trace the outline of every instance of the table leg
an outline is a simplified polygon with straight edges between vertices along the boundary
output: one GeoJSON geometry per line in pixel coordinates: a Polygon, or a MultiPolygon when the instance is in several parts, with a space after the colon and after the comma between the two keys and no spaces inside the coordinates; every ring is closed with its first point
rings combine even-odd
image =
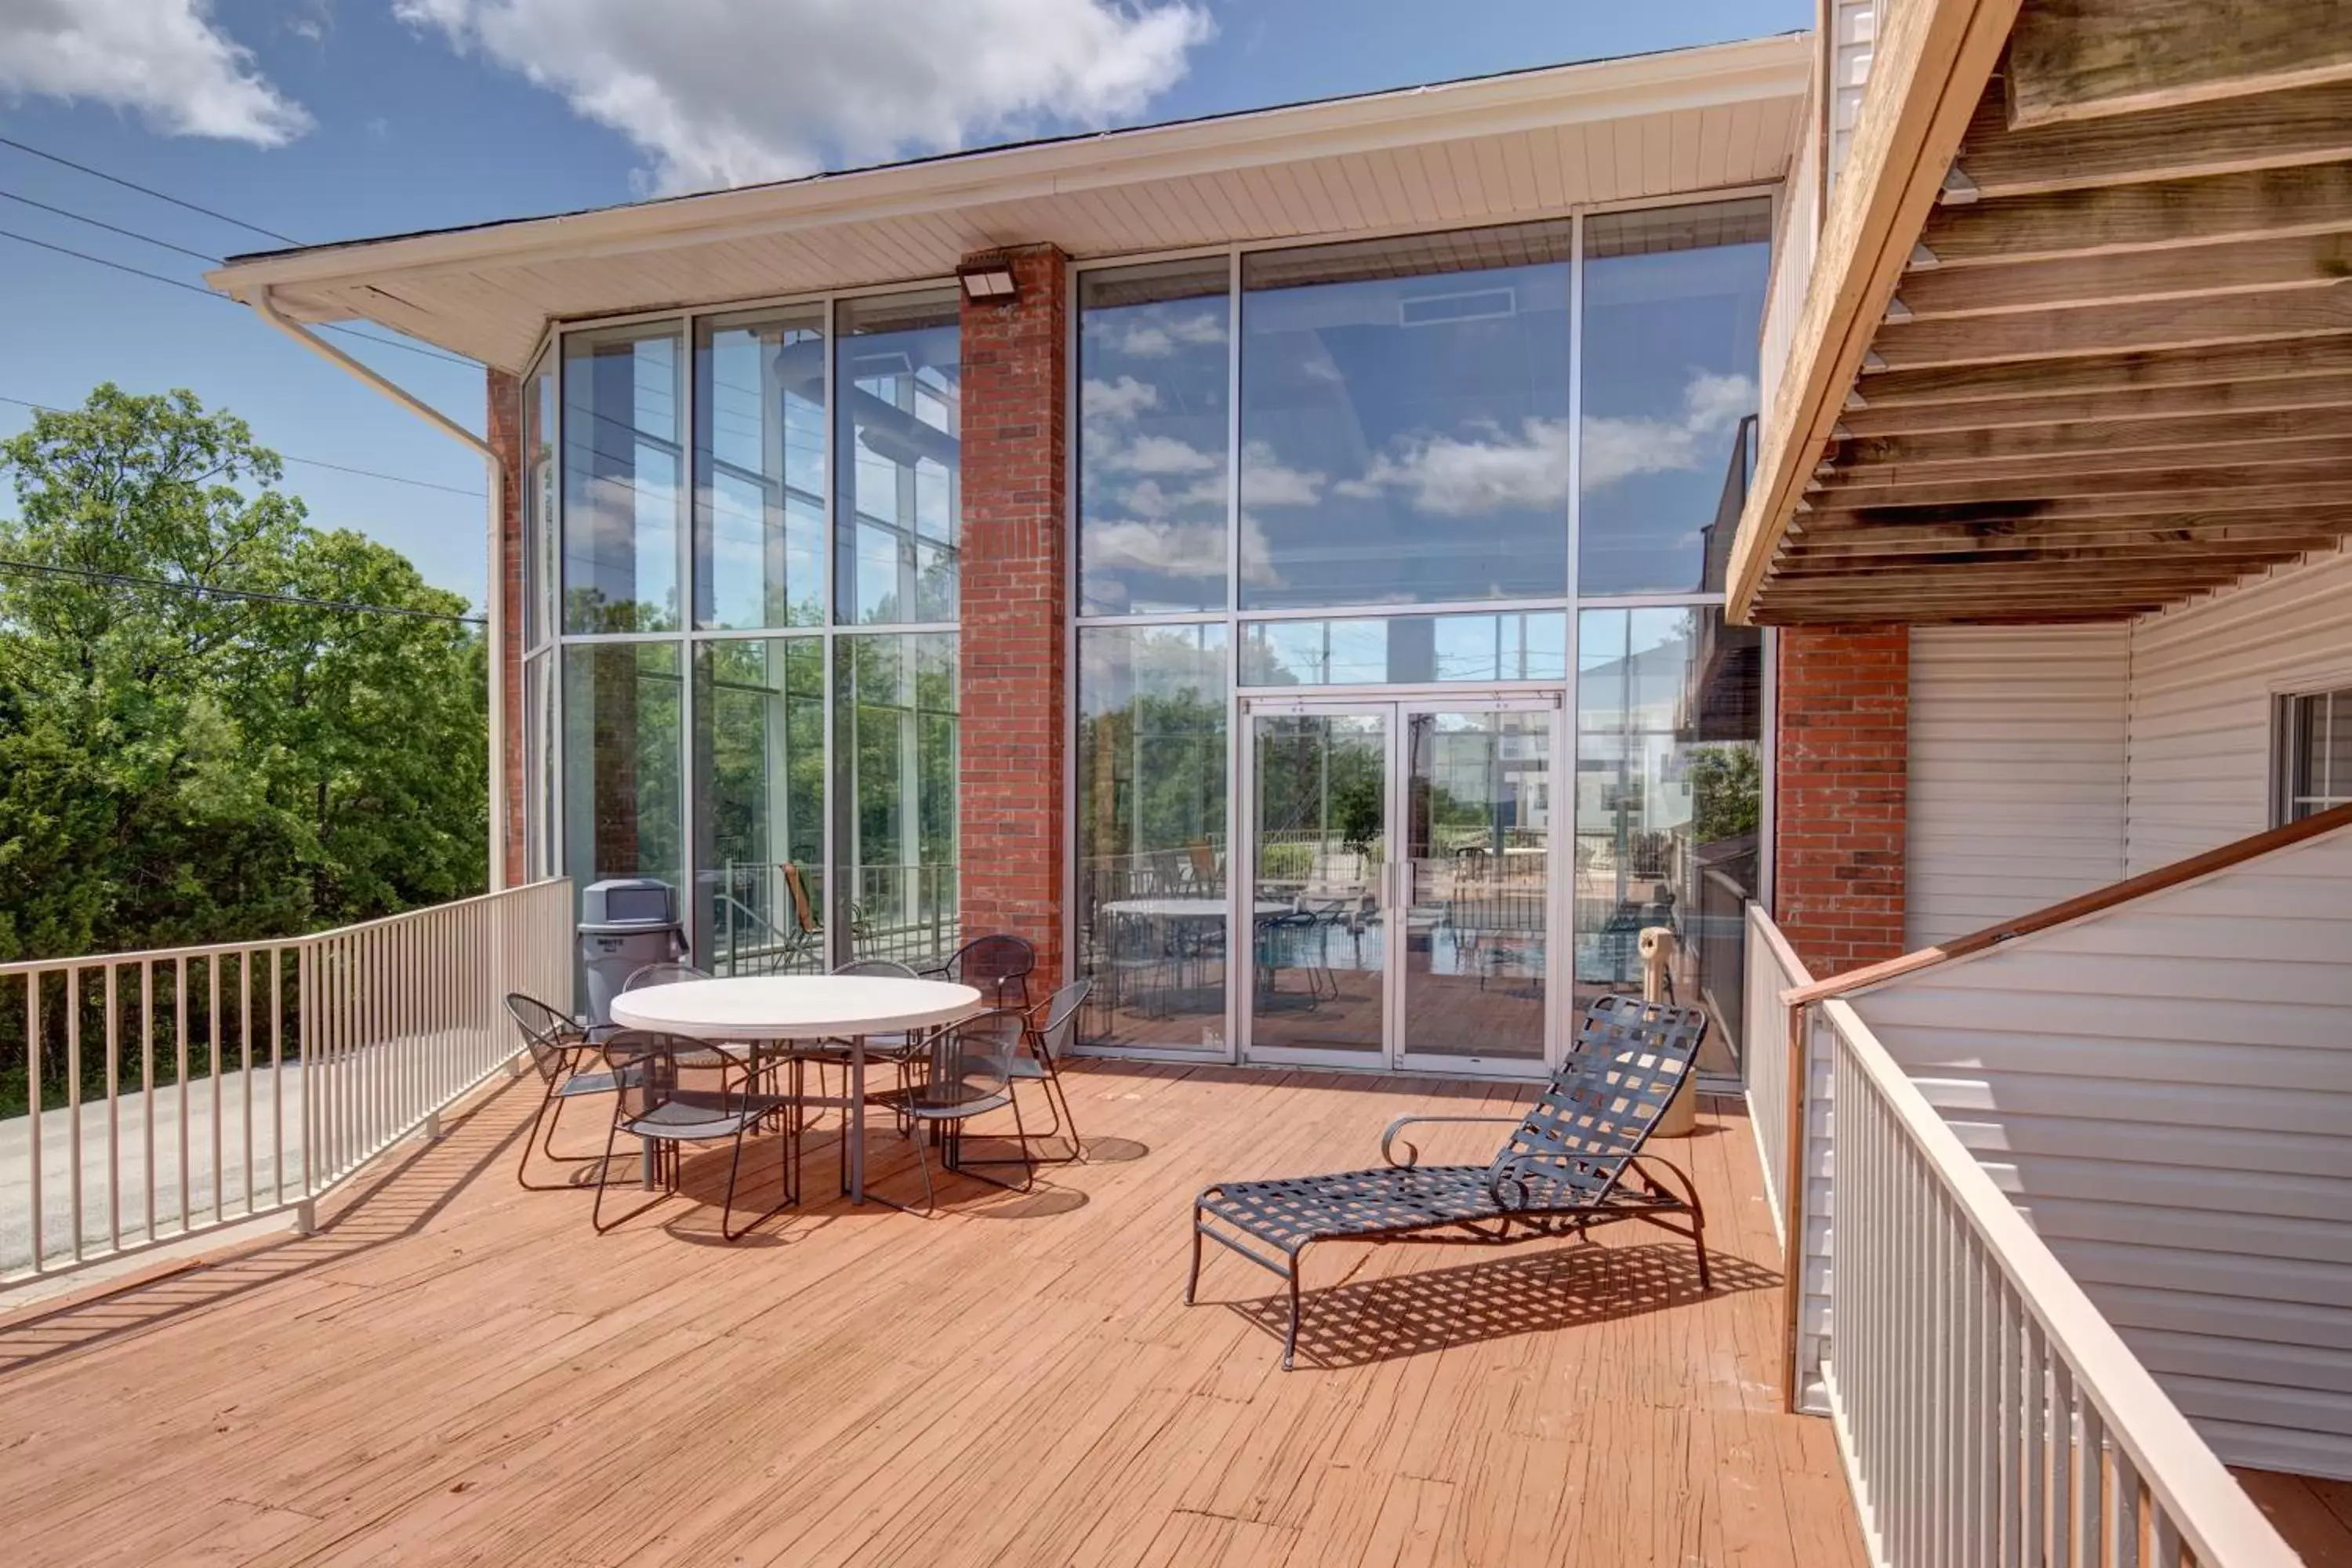
{"type": "Polygon", "coordinates": [[[657,1185],[657,1152],[656,1141],[650,1138],[645,1138],[641,1141],[641,1163],[640,1184],[644,1190],[652,1190],[657,1185]]]}
{"type": "Polygon", "coordinates": [[[848,1132],[849,1139],[848,1162],[851,1202],[859,1205],[865,1202],[864,1173],[866,1084],[866,1041],[864,1037],[854,1037],[850,1043],[848,1132]]]}

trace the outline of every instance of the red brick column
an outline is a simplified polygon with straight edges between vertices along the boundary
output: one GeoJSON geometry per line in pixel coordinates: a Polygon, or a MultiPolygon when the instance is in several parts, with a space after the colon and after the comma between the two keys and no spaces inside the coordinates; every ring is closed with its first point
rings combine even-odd
{"type": "Polygon", "coordinates": [[[1068,848],[1063,784],[1067,662],[1066,375],[1069,328],[1066,258],[1051,246],[1011,251],[1019,292],[1012,305],[965,302],[962,310],[960,758],[961,913],[965,938],[1000,930],[1027,938],[1037,949],[1036,998],[1061,981],[1064,880],[1068,848]]]}
{"type": "Polygon", "coordinates": [[[1909,632],[1904,625],[1784,627],[1778,635],[1775,917],[1798,954],[1818,979],[1904,952],[1909,632]]]}
{"type": "Polygon", "coordinates": [[[503,481],[498,500],[499,535],[495,592],[501,594],[502,646],[493,651],[492,668],[503,692],[505,837],[502,852],[506,885],[515,887],[526,879],[524,844],[524,740],[522,665],[524,641],[520,491],[524,457],[520,438],[521,387],[517,378],[493,367],[486,372],[487,437],[503,463],[503,481]]]}

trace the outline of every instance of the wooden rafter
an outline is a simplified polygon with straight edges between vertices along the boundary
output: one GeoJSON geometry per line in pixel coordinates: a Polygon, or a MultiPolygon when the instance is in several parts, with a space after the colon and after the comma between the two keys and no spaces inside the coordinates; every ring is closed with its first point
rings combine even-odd
{"type": "MultiPolygon", "coordinates": [[[[1784,382],[1762,449],[1800,458],[1783,499],[1759,480],[1737,554],[1733,610],[1759,620],[2075,618],[2137,615],[2352,538],[2352,42],[2312,32],[2316,11],[2352,13],[2352,3],[2219,6],[2203,0],[2026,0],[1998,75],[1989,67],[1949,165],[1877,174],[1913,184],[1933,173],[1941,197],[1921,216],[1882,304],[1844,285],[1869,342],[1853,374],[1810,393],[1839,405],[1825,428],[1780,427],[1809,394],[1784,382]],[[2305,11],[2303,35],[2273,22],[2305,11]]],[[[1924,0],[1925,9],[1958,12],[1958,0],[1924,0]]]]}

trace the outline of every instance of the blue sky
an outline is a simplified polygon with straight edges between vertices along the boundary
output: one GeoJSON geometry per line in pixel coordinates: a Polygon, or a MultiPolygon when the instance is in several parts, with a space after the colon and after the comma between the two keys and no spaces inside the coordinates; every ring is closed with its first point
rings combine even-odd
{"type": "MultiPolygon", "coordinates": [[[[1580,0],[962,0],[948,10],[919,0],[0,0],[0,134],[309,243],[628,201],[644,195],[1103,124],[1148,122],[1554,62],[1755,36],[1810,25],[1812,0],[1684,0],[1640,6],[1580,0]]],[[[182,386],[248,419],[260,440],[287,455],[396,476],[407,484],[291,461],[286,481],[321,525],[354,527],[410,554],[430,580],[478,600],[484,575],[479,461],[471,452],[226,304],[0,237],[0,273],[9,301],[0,398],[74,405],[102,379],[142,392],[182,386]]],[[[274,246],[271,240],[0,145],[0,190],[215,256],[274,246]]],[[[201,261],[0,196],[0,229],[194,283],[201,261]]],[[[481,372],[429,356],[341,341],[398,382],[479,428],[481,372]]],[[[31,411],[0,401],[0,434],[22,429],[31,411]]]]}

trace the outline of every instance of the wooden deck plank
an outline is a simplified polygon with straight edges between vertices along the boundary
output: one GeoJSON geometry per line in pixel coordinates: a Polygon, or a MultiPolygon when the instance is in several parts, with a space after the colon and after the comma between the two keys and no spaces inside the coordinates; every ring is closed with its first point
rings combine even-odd
{"type": "MultiPolygon", "coordinates": [[[[730,1247],[716,1237],[718,1163],[689,1159],[686,1198],[600,1237],[588,1230],[585,1192],[521,1193],[509,1176],[527,1087],[500,1085],[447,1123],[442,1142],[389,1154],[312,1237],[269,1241],[107,1295],[0,1320],[0,1533],[25,1564],[146,1561],[323,1564],[478,1561],[612,1563],[1217,1565],[1731,1563],[1835,1568],[1863,1561],[1852,1513],[1822,1424],[1782,1413],[1774,1386],[1780,1284],[1749,1131],[1730,1105],[1712,1106],[1675,1150],[1705,1194],[1718,1289],[1702,1296],[1687,1244],[1633,1227],[1514,1248],[1323,1247],[1309,1256],[1300,1371],[1278,1370],[1283,1298],[1274,1278],[1212,1247],[1198,1307],[1181,1306],[1190,1199],[1209,1179],[1339,1169],[1376,1160],[1379,1129],[1401,1113],[1506,1114],[1524,1087],[1201,1067],[1082,1063],[1069,1079],[1094,1163],[1052,1168],[1030,1195],[950,1180],[938,1218],[816,1201],[730,1247]]],[[[883,1191],[914,1180],[905,1144],[877,1133],[871,1165],[883,1191]]],[[[1495,1128],[1436,1132],[1425,1158],[1483,1159],[1495,1128]]],[[[813,1137],[806,1173],[817,1194],[832,1185],[830,1129],[813,1137]]]]}

